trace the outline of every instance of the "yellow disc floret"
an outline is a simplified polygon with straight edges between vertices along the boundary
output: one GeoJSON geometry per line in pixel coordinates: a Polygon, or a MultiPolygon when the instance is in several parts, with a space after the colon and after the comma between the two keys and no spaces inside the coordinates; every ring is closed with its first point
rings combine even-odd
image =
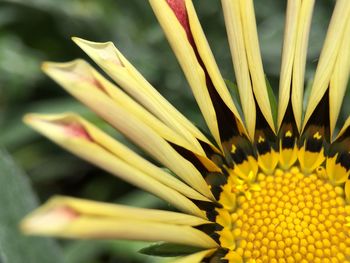
{"type": "MultiPolygon", "coordinates": [[[[350,262],[350,233],[347,225],[348,223],[349,210],[345,203],[343,190],[339,187],[335,187],[315,174],[307,175],[302,174],[297,167],[293,167],[287,172],[277,169],[274,175],[265,175],[261,173],[257,176],[257,182],[260,187],[260,191],[254,191],[249,199],[244,194],[237,196],[237,207],[235,211],[230,211],[231,218],[226,220],[222,230],[218,231],[221,246],[231,250],[241,256],[244,261],[255,260],[255,262],[350,262]]],[[[217,209],[218,214],[216,221],[220,224],[224,208],[217,209]]]]}

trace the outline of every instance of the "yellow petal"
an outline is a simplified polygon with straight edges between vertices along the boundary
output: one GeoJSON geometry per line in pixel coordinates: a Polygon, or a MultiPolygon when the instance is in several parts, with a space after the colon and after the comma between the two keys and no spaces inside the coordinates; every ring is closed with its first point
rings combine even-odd
{"type": "Polygon", "coordinates": [[[207,88],[205,73],[197,59],[196,55],[187,37],[185,30],[180,24],[174,13],[169,6],[164,0],[150,0],[151,6],[159,22],[162,27],[173,50],[191,87],[192,91],[207,124],[218,145],[221,145],[221,141],[217,121],[216,113],[207,88]]]}
{"type": "Polygon", "coordinates": [[[232,212],[236,209],[237,204],[236,200],[236,192],[235,194],[232,190],[232,187],[230,183],[228,183],[222,187],[222,191],[220,194],[219,203],[223,206],[225,210],[232,212]]]}
{"type": "Polygon", "coordinates": [[[232,218],[230,212],[228,210],[220,208],[216,208],[215,210],[218,214],[215,219],[215,222],[225,228],[231,229],[232,227],[232,218]]]}
{"type": "Polygon", "coordinates": [[[334,70],[334,66],[337,58],[340,51],[341,43],[345,32],[347,21],[350,17],[350,1],[346,0],[337,0],[336,3],[326,37],[314,78],[313,85],[310,94],[310,98],[307,107],[303,124],[303,129],[304,129],[313,112],[321,100],[329,86],[331,77],[334,70]]]}
{"type": "Polygon", "coordinates": [[[295,52],[296,41],[298,34],[298,19],[300,11],[301,4],[301,0],[289,0],[287,6],[287,12],[286,16],[284,37],[281,68],[280,76],[279,91],[278,116],[278,127],[280,127],[286,111],[290,98],[290,92],[292,81],[292,75],[295,52]]]}
{"type": "Polygon", "coordinates": [[[279,98],[278,123],[278,127],[280,127],[286,111],[290,99],[290,95],[292,92],[292,105],[294,116],[298,129],[301,130],[302,105],[304,85],[305,66],[309,34],[314,3],[314,0],[309,1],[289,0],[288,2],[286,22],[284,41],[283,46],[282,65],[281,70],[279,98]]]}
{"type": "Polygon", "coordinates": [[[222,230],[218,231],[220,243],[220,246],[227,249],[232,250],[234,250],[236,247],[236,240],[231,229],[229,228],[223,228],[222,230]]]}
{"type": "Polygon", "coordinates": [[[222,172],[221,168],[210,159],[204,156],[200,155],[196,155],[196,156],[198,159],[204,166],[209,172],[217,172],[221,173],[222,172]]]}
{"type": "Polygon", "coordinates": [[[252,156],[248,156],[247,159],[242,162],[243,163],[235,164],[235,165],[232,170],[233,174],[234,174],[245,180],[253,181],[254,181],[258,171],[258,164],[257,160],[253,157],[252,156]],[[251,180],[249,180],[248,176],[251,174],[252,171],[253,177],[251,180]]]}
{"type": "Polygon", "coordinates": [[[350,204],[350,180],[347,180],[344,187],[346,200],[347,204],[350,204]]]}
{"type": "Polygon", "coordinates": [[[154,241],[163,241],[206,248],[212,248],[217,247],[216,242],[203,232],[186,225],[181,225],[147,221],[126,217],[116,217],[108,215],[89,213],[85,211],[75,209],[75,207],[68,206],[59,202],[54,202],[43,206],[28,216],[22,221],[21,226],[22,230],[27,234],[56,236],[68,238],[93,239],[120,239],[131,240],[154,241]]]}
{"type": "Polygon", "coordinates": [[[93,82],[86,82],[82,79],[77,78],[78,75],[74,73],[75,67],[83,64],[54,64],[50,63],[44,65],[45,72],[72,94],[95,111],[95,112],[130,139],[149,153],[157,160],[171,170],[191,186],[207,197],[213,199],[212,193],[210,191],[208,186],[199,171],[188,161],[180,155],[162,138],[149,126],[136,117],[122,106],[118,104],[98,88],[99,86],[93,85],[93,82]]]}
{"type": "Polygon", "coordinates": [[[281,154],[277,153],[274,149],[271,149],[271,151],[269,151],[261,155],[259,153],[258,157],[258,161],[259,167],[263,170],[265,174],[273,174],[277,165],[279,161],[279,155],[281,154]]]}
{"type": "Polygon", "coordinates": [[[309,35],[314,4],[316,0],[310,0],[308,1],[302,1],[302,4],[300,12],[300,17],[298,27],[298,37],[296,41],[295,57],[294,58],[292,84],[292,105],[295,118],[298,129],[301,130],[302,123],[303,101],[304,84],[305,72],[305,66],[306,62],[308,45],[309,35]]]}
{"type": "Polygon", "coordinates": [[[192,199],[206,201],[210,201],[187,185],[166,172],[140,156],[121,143],[117,141],[84,119],[75,114],[66,115],[62,115],[38,116],[36,116],[47,121],[64,122],[68,126],[70,122],[80,126],[93,141],[94,142],[107,150],[125,162],[150,176],[158,181],[175,190],[192,199]]]}
{"type": "Polygon", "coordinates": [[[203,151],[197,140],[198,139],[205,142],[213,147],[209,140],[185,117],[160,94],[133,66],[114,45],[112,42],[98,43],[74,37],[73,41],[89,55],[100,67],[130,95],[147,109],[175,131],[176,131],[183,136],[199,150],[203,151]]]}
{"type": "Polygon", "coordinates": [[[66,209],[66,211],[74,211],[74,214],[95,217],[101,217],[113,219],[126,219],[144,221],[155,222],[178,225],[196,226],[211,223],[210,221],[198,217],[176,212],[167,211],[152,209],[138,208],[115,204],[92,201],[84,199],[62,196],[56,196],[49,199],[44,206],[43,206],[32,214],[42,214],[48,212],[46,211],[54,210],[60,207],[66,209]]]}
{"type": "Polygon", "coordinates": [[[320,152],[312,152],[305,149],[305,144],[299,149],[298,154],[298,158],[300,165],[302,171],[307,174],[311,173],[325,161],[324,148],[322,147],[320,152]]]}
{"type": "Polygon", "coordinates": [[[292,147],[294,148],[288,148],[282,149],[281,143],[280,143],[279,162],[280,167],[285,170],[288,170],[296,161],[298,157],[298,148],[296,144],[292,147]]]}
{"type": "Polygon", "coordinates": [[[117,176],[128,182],[154,194],[175,206],[182,211],[195,215],[203,217],[203,212],[191,201],[180,193],[165,185],[116,156],[97,141],[93,140],[92,136],[87,129],[76,121],[75,117],[69,114],[63,115],[53,115],[49,116],[32,114],[25,117],[25,122],[39,132],[66,149],[78,156],[117,176]]]}
{"type": "Polygon", "coordinates": [[[331,139],[333,134],[344,97],[350,73],[350,19],[348,19],[347,24],[341,46],[340,47],[338,56],[334,66],[334,70],[330,80],[329,99],[330,121],[330,125],[331,139]]]}
{"type": "MultiPolygon", "coordinates": [[[[43,70],[65,88],[69,92],[74,96],[80,98],[84,93],[101,94],[105,95],[112,100],[118,105],[159,134],[163,138],[168,141],[198,154],[205,154],[203,150],[200,150],[190,143],[183,137],[171,129],[157,118],[132,99],[117,87],[107,80],[87,63],[81,59],[66,63],[53,63],[47,62],[43,64],[43,70]]],[[[197,140],[194,137],[193,140],[197,140]]]]}
{"type": "Polygon", "coordinates": [[[334,185],[338,185],[344,183],[348,178],[350,174],[350,170],[348,170],[339,163],[335,162],[337,161],[338,154],[337,154],[333,157],[328,157],[326,163],[326,170],[328,178],[334,185]]]}
{"type": "Polygon", "coordinates": [[[185,0],[187,14],[192,35],[199,55],[202,60],[206,70],[207,70],[210,78],[216,90],[225,104],[233,113],[236,119],[237,118],[241,124],[242,122],[240,116],[233,102],[230,94],[222,77],[206,38],[205,37],[204,33],[199,21],[193,5],[192,0],[185,0]]]}
{"type": "Polygon", "coordinates": [[[269,99],[263,67],[261,57],[257,31],[254,11],[253,0],[240,0],[234,2],[239,3],[242,25],[242,29],[244,37],[245,47],[252,84],[253,89],[257,103],[259,106],[262,113],[265,118],[271,129],[275,132],[275,128],[269,99]]]}
{"type": "Polygon", "coordinates": [[[174,261],[171,262],[173,263],[198,263],[202,262],[202,260],[206,257],[208,257],[214,253],[216,249],[210,249],[208,250],[201,251],[187,256],[185,256],[180,258],[174,261]]]}
{"type": "Polygon", "coordinates": [[[235,73],[236,78],[238,86],[240,98],[247,128],[250,138],[252,139],[254,138],[256,115],[255,103],[252,88],[245,46],[240,13],[239,5],[233,1],[229,0],[222,0],[223,11],[225,20],[226,29],[228,37],[235,73]]]}
{"type": "Polygon", "coordinates": [[[237,252],[233,251],[229,251],[225,256],[224,259],[228,260],[229,263],[243,263],[243,259],[242,258],[237,252]]]}

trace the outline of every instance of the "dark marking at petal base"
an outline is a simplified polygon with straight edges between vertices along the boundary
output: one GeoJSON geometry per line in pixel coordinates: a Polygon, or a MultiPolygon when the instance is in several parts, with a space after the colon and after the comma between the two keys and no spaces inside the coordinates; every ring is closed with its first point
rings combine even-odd
{"type": "Polygon", "coordinates": [[[211,191],[217,200],[221,192],[221,186],[227,183],[227,175],[223,173],[216,172],[212,172],[208,171],[206,167],[202,163],[196,156],[194,153],[180,146],[170,143],[175,150],[182,156],[187,160],[193,164],[202,175],[205,180],[207,184],[211,186],[211,191]]]}
{"type": "Polygon", "coordinates": [[[236,164],[240,164],[249,158],[247,157],[250,156],[255,156],[254,150],[252,145],[248,138],[244,136],[238,137],[240,136],[234,136],[236,137],[232,137],[229,141],[224,141],[223,143],[223,147],[225,151],[225,157],[227,164],[228,168],[232,168],[236,164]]]}
{"type": "Polygon", "coordinates": [[[234,163],[235,164],[237,165],[242,163],[246,160],[248,159],[248,154],[242,149],[238,148],[234,153],[231,153],[231,156],[234,163]]]}
{"type": "Polygon", "coordinates": [[[213,222],[217,221],[216,220],[216,216],[217,218],[218,212],[214,209],[207,211],[206,214],[208,218],[208,220],[212,221],[213,222]]]}
{"type": "Polygon", "coordinates": [[[345,130],[345,131],[337,140],[337,142],[346,141],[348,140],[348,146],[349,148],[348,148],[350,152],[350,126],[345,130]]]}
{"type": "Polygon", "coordinates": [[[344,132],[337,140],[332,143],[329,152],[329,156],[333,157],[334,156],[338,153],[345,153],[350,154],[350,127],[348,127],[344,132]]]}
{"type": "Polygon", "coordinates": [[[301,136],[299,143],[298,143],[300,148],[306,141],[306,150],[313,152],[319,151],[323,145],[324,146],[330,143],[330,130],[329,107],[329,91],[327,91],[315,109],[307,123],[301,136]]]}
{"type": "Polygon", "coordinates": [[[254,139],[254,145],[256,150],[259,155],[263,155],[267,153],[272,151],[272,149],[276,150],[277,149],[276,136],[275,134],[270,127],[262,113],[255,99],[256,106],[257,104],[256,111],[256,129],[254,139]]]}
{"type": "Polygon", "coordinates": [[[203,259],[203,262],[206,263],[229,263],[228,260],[222,258],[228,253],[228,250],[223,248],[218,248],[212,256],[208,258],[203,259]]]}
{"type": "Polygon", "coordinates": [[[343,167],[347,170],[350,170],[350,153],[348,152],[341,152],[337,157],[336,163],[340,163],[342,167],[343,167]]]}
{"type": "Polygon", "coordinates": [[[206,85],[216,114],[217,119],[217,123],[219,128],[220,137],[222,141],[227,141],[231,138],[235,136],[243,136],[243,128],[238,120],[224,102],[218,93],[211,79],[209,74],[199,53],[193,37],[188,18],[185,2],[182,0],[167,0],[167,2],[185,31],[190,44],[192,46],[198,61],[205,74],[206,85]]]}
{"type": "Polygon", "coordinates": [[[323,140],[319,140],[311,138],[310,139],[306,139],[305,148],[306,151],[313,152],[320,152],[323,147],[323,140]]]}
{"type": "MultiPolygon", "coordinates": [[[[222,189],[221,187],[227,183],[227,176],[220,173],[209,173],[205,178],[206,183],[211,186],[211,191],[216,199],[218,200],[222,191],[222,189]]],[[[223,170],[225,170],[224,168],[223,170]]]]}
{"type": "Polygon", "coordinates": [[[212,161],[219,167],[221,167],[226,164],[225,159],[223,155],[215,151],[211,148],[211,146],[204,142],[200,140],[198,140],[203,149],[206,154],[207,157],[212,161]]]}
{"type": "Polygon", "coordinates": [[[180,155],[193,164],[202,175],[204,175],[209,172],[204,165],[196,156],[194,153],[182,147],[177,145],[170,142],[169,143],[180,155]]]}
{"type": "Polygon", "coordinates": [[[293,137],[287,137],[285,136],[281,138],[281,145],[283,149],[290,149],[294,148],[297,138],[293,137]]]}
{"type": "Polygon", "coordinates": [[[290,149],[294,148],[296,142],[299,137],[299,133],[296,124],[294,113],[292,107],[291,100],[290,100],[286,110],[286,112],[281,125],[280,129],[278,133],[278,137],[280,142],[279,146],[283,149],[290,149]]]}
{"type": "Polygon", "coordinates": [[[271,148],[272,148],[270,143],[268,141],[264,141],[264,142],[257,143],[256,146],[257,150],[260,155],[262,155],[266,153],[271,152],[271,148]]]}
{"type": "MultiPolygon", "coordinates": [[[[347,171],[350,170],[350,126],[336,141],[331,144],[330,149],[328,155],[329,157],[333,157],[337,155],[336,163],[339,164],[347,170],[347,171]]],[[[350,181],[350,174],[348,178],[350,181]]]]}

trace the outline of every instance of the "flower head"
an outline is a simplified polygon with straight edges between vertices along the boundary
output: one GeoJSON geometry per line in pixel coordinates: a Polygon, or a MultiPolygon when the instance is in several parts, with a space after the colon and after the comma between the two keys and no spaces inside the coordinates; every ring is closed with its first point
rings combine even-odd
{"type": "Polygon", "coordinates": [[[179,212],[141,209],[57,196],[23,220],[22,227],[25,233],[76,238],[105,238],[169,242],[198,248],[196,252],[180,258],[177,262],[350,262],[350,117],[336,135],[335,128],[350,72],[350,1],[337,0],[313,82],[306,110],[303,109],[304,77],[306,57],[314,0],[288,1],[279,90],[278,107],[275,101],[273,93],[266,80],[261,59],[252,0],[221,0],[240,100],[240,105],[234,102],[217,66],[201,27],[191,0],[149,0],[182,68],[211,134],[206,136],[153,88],[111,42],[97,43],[77,38],[72,38],[109,76],[114,82],[109,81],[82,59],[66,63],[43,63],[43,70],[66,90],[131,140],[162,165],[168,168],[175,176],[145,159],[74,113],[52,115],[30,114],[25,117],[25,122],[58,144],[84,159],[121,178],[163,199],[175,207],[179,212]]]}

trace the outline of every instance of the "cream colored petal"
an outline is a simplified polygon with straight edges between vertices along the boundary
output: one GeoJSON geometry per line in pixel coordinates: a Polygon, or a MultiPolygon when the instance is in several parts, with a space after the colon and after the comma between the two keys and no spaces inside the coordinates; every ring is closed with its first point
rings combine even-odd
{"type": "Polygon", "coordinates": [[[312,17],[315,0],[308,0],[302,2],[302,4],[300,12],[300,16],[298,24],[298,37],[297,37],[295,53],[293,68],[292,87],[292,105],[297,127],[300,132],[302,124],[303,101],[304,83],[305,73],[305,69],[307,54],[308,43],[312,17]]]}
{"type": "Polygon", "coordinates": [[[152,209],[137,208],[121,205],[100,202],[77,198],[62,196],[56,196],[49,199],[44,206],[43,206],[33,214],[41,214],[59,207],[74,211],[74,214],[83,215],[91,217],[101,217],[113,219],[126,219],[143,221],[156,222],[168,224],[195,226],[206,224],[210,224],[211,222],[202,218],[181,213],[175,212],[152,209]]]}
{"type": "Polygon", "coordinates": [[[22,231],[27,234],[35,235],[54,236],[69,238],[92,239],[120,239],[131,240],[154,241],[163,241],[206,248],[213,248],[218,246],[216,242],[203,232],[189,226],[139,220],[138,219],[123,217],[125,218],[114,217],[84,213],[84,211],[76,210],[72,207],[57,203],[56,205],[46,206],[40,208],[25,218],[21,224],[22,231]]]}
{"type": "Polygon", "coordinates": [[[185,0],[185,3],[192,35],[199,55],[202,60],[205,67],[216,90],[227,107],[233,112],[234,116],[238,119],[241,124],[243,123],[238,112],[236,107],[233,102],[232,98],[228,90],[217,65],[214,57],[199,21],[193,5],[192,0],[185,0]]]}
{"type": "Polygon", "coordinates": [[[289,0],[287,10],[286,23],[284,39],[280,83],[279,99],[278,122],[278,127],[280,127],[286,111],[290,98],[291,93],[292,106],[296,124],[299,130],[301,129],[302,105],[304,85],[305,66],[306,60],[308,41],[314,4],[314,0],[302,1],[289,0]]]}
{"type": "Polygon", "coordinates": [[[295,49],[298,30],[298,19],[300,11],[301,4],[301,0],[289,0],[287,4],[287,12],[286,16],[284,37],[281,67],[279,89],[278,117],[278,127],[280,127],[284,117],[290,98],[290,92],[292,81],[293,66],[295,54],[295,49]]]}
{"type": "Polygon", "coordinates": [[[219,146],[221,146],[221,142],[217,120],[217,116],[206,85],[206,81],[205,72],[198,61],[195,53],[187,37],[185,30],[180,24],[174,13],[169,6],[164,0],[149,0],[151,6],[159,22],[162,27],[171,46],[180,64],[194,95],[205,120],[212,134],[219,146]]]}
{"type": "Polygon", "coordinates": [[[245,47],[253,90],[257,102],[264,117],[272,130],[275,131],[275,127],[270,104],[262,62],[261,57],[257,31],[255,17],[253,2],[252,0],[240,0],[234,2],[237,4],[239,3],[242,25],[243,36],[244,34],[245,47]]]}
{"type": "Polygon", "coordinates": [[[348,19],[347,24],[344,35],[334,67],[334,70],[330,82],[329,96],[330,120],[330,125],[331,139],[333,134],[339,114],[342,104],[343,99],[345,94],[350,73],[350,19],[348,19]]]}
{"type": "Polygon", "coordinates": [[[88,122],[82,119],[83,118],[76,117],[77,121],[86,129],[93,140],[99,144],[104,148],[110,151],[119,158],[126,162],[160,182],[181,193],[191,199],[206,201],[211,201],[200,194],[192,188],[187,185],[165,171],[140,156],[134,152],[124,145],[107,135],[97,128],[88,122]]]}
{"type": "Polygon", "coordinates": [[[202,211],[191,201],[180,193],[165,185],[114,155],[114,154],[94,140],[85,128],[78,123],[73,121],[75,117],[70,115],[40,115],[30,114],[25,117],[25,122],[36,130],[64,148],[78,156],[119,177],[124,180],[134,185],[152,193],[170,203],[183,212],[206,218],[202,211]]]}
{"type": "Polygon", "coordinates": [[[225,21],[226,29],[228,37],[235,73],[236,78],[238,86],[240,98],[249,136],[252,140],[254,138],[256,117],[256,111],[254,98],[252,90],[252,86],[250,76],[245,48],[244,39],[241,22],[239,5],[238,5],[231,0],[222,0],[222,4],[225,21]]]}
{"type": "Polygon", "coordinates": [[[309,98],[310,98],[307,107],[303,124],[303,128],[304,128],[316,107],[321,100],[329,86],[332,74],[334,70],[334,66],[340,50],[342,40],[345,33],[346,24],[350,17],[350,1],[346,0],[338,0],[335,7],[328,30],[323,48],[320,57],[309,98]]]}
{"type": "Polygon", "coordinates": [[[145,150],[157,160],[171,170],[191,186],[198,191],[207,197],[214,199],[208,186],[199,171],[188,161],[180,155],[162,138],[151,128],[137,118],[123,107],[117,104],[107,95],[99,89],[93,83],[87,82],[82,79],[77,80],[75,74],[72,75],[73,69],[59,64],[47,64],[44,68],[45,72],[74,96],[87,105],[104,119],[130,139],[145,150]]]}
{"type": "Polygon", "coordinates": [[[198,263],[202,262],[202,260],[206,257],[208,257],[213,254],[216,250],[217,249],[210,249],[202,251],[190,255],[179,258],[177,260],[173,261],[170,262],[172,263],[198,263]]]}
{"type": "Polygon", "coordinates": [[[199,150],[203,151],[196,138],[211,145],[210,141],[185,117],[160,94],[132,65],[113,44],[112,42],[101,43],[93,42],[74,37],[73,41],[87,53],[103,70],[127,92],[146,108],[171,128],[183,136],[199,150]]]}
{"type": "MultiPolygon", "coordinates": [[[[75,60],[67,63],[55,63],[45,62],[43,65],[43,70],[50,76],[62,84],[62,80],[67,84],[62,86],[69,92],[75,94],[76,94],[80,88],[81,93],[91,92],[98,93],[103,93],[113,100],[116,104],[130,113],[157,133],[166,140],[198,154],[205,154],[203,150],[200,150],[190,143],[183,137],[171,129],[157,118],[132,99],[126,94],[113,84],[107,80],[86,62],[82,60],[75,60]]],[[[194,137],[193,140],[197,140],[194,137]]]]}
{"type": "Polygon", "coordinates": [[[60,115],[40,116],[48,121],[60,122],[68,125],[71,123],[78,125],[82,128],[93,142],[99,145],[130,165],[136,168],[169,187],[192,199],[205,201],[209,201],[209,200],[184,183],[174,177],[137,154],[124,145],[108,135],[84,119],[74,114],[60,115]]]}

